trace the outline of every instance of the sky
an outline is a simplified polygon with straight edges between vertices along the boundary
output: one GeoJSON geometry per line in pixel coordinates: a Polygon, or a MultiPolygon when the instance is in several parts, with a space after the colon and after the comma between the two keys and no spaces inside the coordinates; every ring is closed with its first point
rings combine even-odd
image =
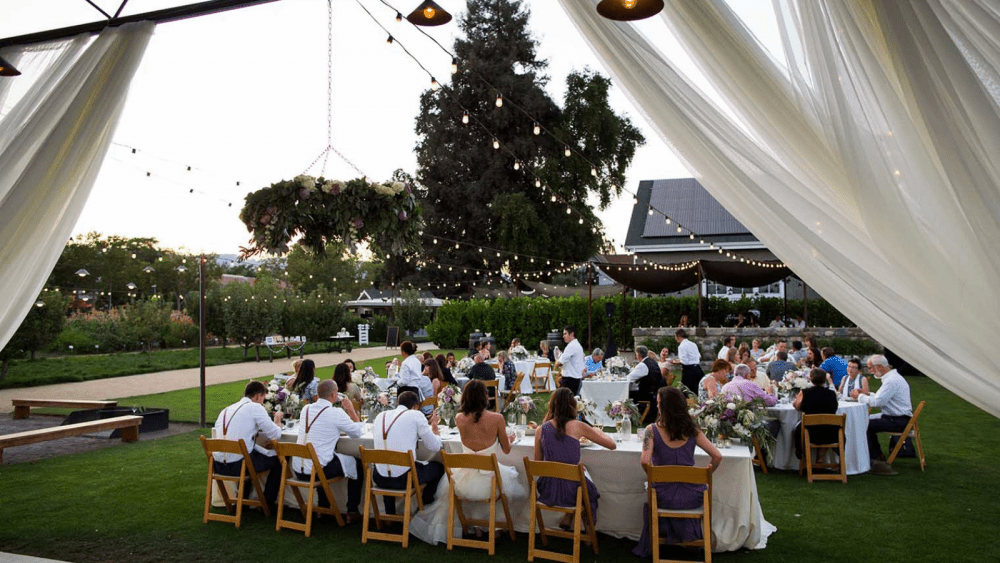
{"type": "MultiPolygon", "coordinates": [[[[323,0],[282,0],[272,3],[158,26],[132,84],[124,114],[90,197],[73,231],[157,238],[162,246],[192,252],[235,253],[250,237],[238,216],[245,194],[304,172],[325,148],[327,131],[327,3],[323,0]]],[[[355,167],[370,178],[386,181],[397,167],[415,174],[415,123],[421,93],[429,87],[429,76],[399,47],[402,43],[444,85],[449,81],[451,58],[406,22],[395,23],[395,12],[377,0],[333,0],[333,55],[332,144],[347,160],[331,153],[324,169],[320,160],[308,173],[347,180],[360,176],[355,167]],[[359,1],[396,37],[396,44],[386,45],[386,35],[359,6],[359,1]]],[[[566,75],[574,69],[604,70],[556,0],[528,0],[532,32],[539,42],[538,55],[549,62],[547,93],[562,106],[566,75]]],[[[101,14],[84,0],[1,0],[0,38],[101,20],[101,14]]],[[[617,86],[611,93],[611,106],[639,126],[646,139],[627,171],[626,188],[634,192],[641,180],[686,177],[690,174],[617,86]]],[[[769,47],[778,40],[770,0],[730,0],[730,4],[769,47]]],[[[598,214],[606,232],[621,251],[633,204],[627,193],[598,214]]],[[[686,74],[698,73],[657,17],[637,24],[686,74]]],[[[126,4],[123,16],[194,2],[186,0],[146,0],[126,4]]],[[[456,21],[426,30],[449,50],[458,31],[456,21]]],[[[453,16],[465,10],[465,0],[437,0],[453,16]]],[[[419,3],[415,0],[386,0],[405,14],[419,3]]],[[[121,0],[92,0],[110,14],[116,10],[121,0]]]]}

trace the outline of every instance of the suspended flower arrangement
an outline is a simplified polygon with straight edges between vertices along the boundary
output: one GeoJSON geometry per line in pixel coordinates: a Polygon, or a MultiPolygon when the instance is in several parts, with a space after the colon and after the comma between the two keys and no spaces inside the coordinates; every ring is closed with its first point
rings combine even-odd
{"type": "Polygon", "coordinates": [[[248,247],[241,247],[241,256],[245,258],[264,253],[280,255],[289,252],[289,245],[298,238],[298,243],[323,256],[327,242],[340,242],[353,249],[358,243],[368,243],[371,250],[378,255],[395,254],[419,250],[422,224],[414,187],[410,182],[373,183],[363,177],[345,181],[301,175],[290,181],[285,180],[248,194],[239,217],[252,235],[248,247]]]}

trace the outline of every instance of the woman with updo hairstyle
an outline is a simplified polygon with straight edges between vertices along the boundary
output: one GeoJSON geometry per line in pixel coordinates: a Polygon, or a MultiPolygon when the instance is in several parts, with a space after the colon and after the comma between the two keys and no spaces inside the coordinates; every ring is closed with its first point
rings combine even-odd
{"type": "Polygon", "coordinates": [[[315,376],[315,364],[313,360],[309,359],[304,359],[300,367],[298,376],[295,381],[294,392],[298,394],[302,402],[309,403],[314,402],[318,399],[317,390],[319,381],[315,376]]]}
{"type": "Polygon", "coordinates": [[[724,384],[728,381],[728,377],[732,368],[730,363],[725,360],[718,359],[713,362],[710,373],[704,376],[700,381],[697,388],[699,402],[703,403],[716,397],[724,384]]]}
{"type": "MultiPolygon", "coordinates": [[[[688,411],[686,397],[678,388],[664,387],[657,392],[658,420],[645,428],[643,436],[643,447],[640,461],[642,465],[664,466],[669,465],[694,466],[694,453],[696,444],[712,458],[710,468],[713,473],[722,462],[721,454],[696,425],[688,411]]],[[[705,486],[686,483],[655,483],[654,487],[657,497],[658,506],[665,509],[694,509],[702,506],[705,486]]],[[[683,518],[659,518],[660,536],[670,543],[678,543],[702,539],[702,528],[700,520],[683,518]]],[[[652,552],[648,503],[643,508],[644,526],[638,545],[633,550],[633,554],[642,557],[649,557],[652,552]]]]}

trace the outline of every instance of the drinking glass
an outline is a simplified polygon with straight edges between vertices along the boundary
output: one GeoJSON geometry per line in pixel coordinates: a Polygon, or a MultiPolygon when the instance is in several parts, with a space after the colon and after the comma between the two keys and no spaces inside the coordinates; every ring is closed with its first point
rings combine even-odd
{"type": "Polygon", "coordinates": [[[515,432],[516,440],[520,441],[518,440],[522,439],[525,435],[525,427],[521,426],[517,426],[515,429],[515,432]]]}
{"type": "Polygon", "coordinates": [[[623,435],[622,431],[623,427],[623,421],[620,419],[615,421],[616,431],[616,441],[620,443],[623,441],[623,435]]]}

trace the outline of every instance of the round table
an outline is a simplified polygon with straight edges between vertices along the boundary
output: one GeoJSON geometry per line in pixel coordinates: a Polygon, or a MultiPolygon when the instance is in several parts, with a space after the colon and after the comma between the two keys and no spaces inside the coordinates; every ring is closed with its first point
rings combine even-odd
{"type": "MultiPolygon", "coordinates": [[[[851,475],[866,473],[871,469],[866,433],[868,424],[868,408],[866,404],[850,401],[839,401],[837,414],[846,414],[845,431],[846,474],[851,475]]],[[[799,460],[795,455],[792,435],[796,425],[801,419],[802,413],[796,410],[792,404],[780,404],[767,409],[768,414],[777,418],[781,424],[774,451],[771,466],[779,469],[790,470],[799,470],[799,460]]]]}

